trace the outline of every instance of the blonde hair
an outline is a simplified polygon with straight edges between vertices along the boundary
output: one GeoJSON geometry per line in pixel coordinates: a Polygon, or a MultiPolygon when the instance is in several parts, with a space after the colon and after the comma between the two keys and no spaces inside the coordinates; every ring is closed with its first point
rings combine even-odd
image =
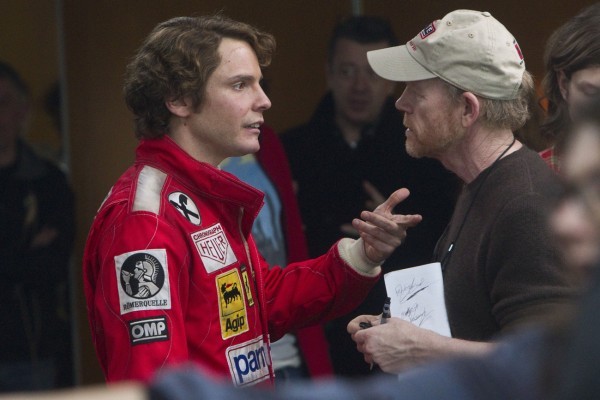
{"type": "MultiPolygon", "coordinates": [[[[499,100],[486,98],[476,95],[480,102],[480,121],[486,126],[498,129],[510,129],[514,132],[525,124],[530,115],[529,108],[529,100],[535,90],[533,78],[529,72],[524,71],[520,88],[516,98],[509,100],[499,100]]],[[[458,101],[465,91],[444,81],[452,101],[458,101]]]]}

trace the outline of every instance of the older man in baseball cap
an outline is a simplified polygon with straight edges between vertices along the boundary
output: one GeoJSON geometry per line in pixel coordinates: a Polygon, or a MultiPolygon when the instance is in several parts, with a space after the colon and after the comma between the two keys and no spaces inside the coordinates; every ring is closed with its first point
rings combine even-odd
{"type": "Polygon", "coordinates": [[[513,35],[488,12],[457,10],[430,24],[405,45],[368,52],[369,63],[377,74],[389,80],[406,82],[406,87],[395,107],[404,113],[407,151],[412,157],[433,157],[464,181],[464,188],[457,202],[451,222],[438,242],[433,259],[441,264],[447,311],[452,337],[443,336],[399,318],[392,318],[382,326],[377,316],[362,315],[349,323],[348,329],[367,362],[378,364],[385,372],[398,372],[425,361],[451,355],[484,353],[493,347],[492,341],[496,335],[552,313],[572,296],[572,290],[561,264],[547,225],[550,200],[560,188],[557,179],[536,153],[519,142],[512,133],[528,119],[527,99],[533,89],[533,77],[526,71],[523,55],[513,35]],[[360,322],[372,322],[373,328],[359,329],[360,322]]]}

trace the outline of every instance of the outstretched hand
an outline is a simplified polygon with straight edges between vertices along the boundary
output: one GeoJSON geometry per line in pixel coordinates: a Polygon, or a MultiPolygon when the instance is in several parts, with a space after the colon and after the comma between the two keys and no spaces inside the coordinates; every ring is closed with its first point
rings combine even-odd
{"type": "Polygon", "coordinates": [[[363,211],[360,216],[362,219],[354,219],[352,222],[353,227],[357,230],[364,243],[364,248],[366,256],[374,263],[383,263],[402,242],[406,236],[406,230],[417,225],[422,219],[422,215],[409,215],[393,214],[393,209],[408,197],[410,193],[407,189],[404,188],[394,191],[383,203],[376,207],[374,211],[363,211]]]}
{"type": "MultiPolygon", "coordinates": [[[[385,196],[372,184],[368,181],[364,180],[362,186],[364,191],[367,196],[367,201],[366,199],[365,206],[366,210],[373,211],[375,208],[386,200],[385,196]]],[[[340,230],[344,236],[348,237],[357,238],[359,237],[357,230],[353,227],[351,222],[341,224],[340,230]]]]}

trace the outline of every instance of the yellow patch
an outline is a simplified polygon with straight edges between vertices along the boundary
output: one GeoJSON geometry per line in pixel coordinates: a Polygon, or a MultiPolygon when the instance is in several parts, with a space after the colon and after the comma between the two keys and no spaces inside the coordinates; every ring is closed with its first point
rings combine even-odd
{"type": "Polygon", "coordinates": [[[217,290],[219,294],[219,305],[220,319],[222,338],[226,339],[240,334],[249,330],[246,309],[244,298],[244,290],[240,278],[239,273],[237,269],[233,269],[216,277],[217,290]]]}
{"type": "Polygon", "coordinates": [[[242,266],[241,268],[242,272],[242,277],[244,284],[245,292],[247,297],[248,303],[249,306],[253,306],[254,302],[250,285],[250,282],[246,266],[242,266]]]}

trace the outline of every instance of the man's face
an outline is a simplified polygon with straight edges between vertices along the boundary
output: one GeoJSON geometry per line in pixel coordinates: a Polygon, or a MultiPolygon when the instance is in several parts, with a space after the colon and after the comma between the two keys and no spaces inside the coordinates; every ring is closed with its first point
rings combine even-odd
{"type": "Polygon", "coordinates": [[[597,126],[585,125],[580,127],[574,133],[563,159],[562,172],[567,188],[565,195],[560,201],[551,216],[551,226],[558,239],[565,259],[570,268],[574,269],[577,275],[582,278],[587,277],[589,270],[600,258],[600,133],[597,126]]]}
{"type": "Polygon", "coordinates": [[[16,140],[18,136],[22,131],[26,122],[28,109],[27,102],[23,95],[19,93],[13,83],[6,79],[0,78],[0,149],[13,144],[16,140]]]}
{"type": "Polygon", "coordinates": [[[262,76],[256,55],[248,43],[238,40],[223,38],[218,50],[221,57],[221,63],[207,81],[203,102],[198,111],[193,113],[187,121],[195,143],[194,148],[196,158],[216,166],[227,157],[240,156],[258,151],[260,128],[264,121],[263,112],[271,107],[271,103],[259,84],[262,76]]]}
{"type": "Polygon", "coordinates": [[[327,73],[328,86],[332,93],[335,105],[336,120],[340,120],[344,123],[360,128],[365,125],[375,122],[379,116],[386,98],[392,94],[395,84],[376,75],[368,63],[366,53],[371,50],[381,49],[390,46],[386,41],[363,44],[347,39],[339,39],[336,44],[327,73]]]}
{"type": "Polygon", "coordinates": [[[579,70],[572,74],[570,79],[567,78],[563,72],[559,73],[559,85],[562,95],[568,106],[571,118],[573,118],[574,110],[577,110],[579,106],[588,102],[589,102],[592,97],[600,95],[600,66],[593,66],[579,70]]]}
{"type": "Polygon", "coordinates": [[[409,155],[416,158],[425,157],[440,159],[450,147],[464,136],[464,130],[460,123],[460,107],[452,103],[447,89],[440,79],[435,78],[421,81],[408,82],[404,91],[401,96],[396,102],[396,108],[404,113],[404,124],[406,128],[406,149],[409,155]]]}

